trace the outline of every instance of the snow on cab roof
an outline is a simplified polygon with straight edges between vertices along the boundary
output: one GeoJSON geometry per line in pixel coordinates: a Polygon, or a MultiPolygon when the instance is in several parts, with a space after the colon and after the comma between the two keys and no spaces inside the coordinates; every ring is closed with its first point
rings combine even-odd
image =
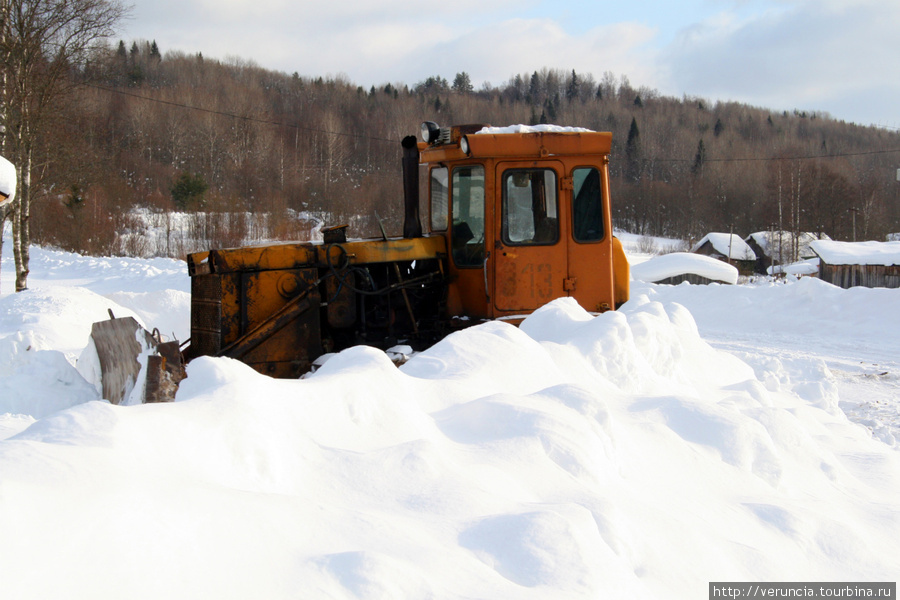
{"type": "Polygon", "coordinates": [[[735,284],[738,278],[738,270],[733,266],[708,256],[681,252],[676,252],[655,257],[642,263],[632,265],[630,269],[633,279],[652,283],[685,274],[695,274],[711,280],[735,284]]]}
{"type": "Polygon", "coordinates": [[[544,124],[531,126],[519,124],[505,127],[485,127],[478,131],[477,134],[500,134],[523,133],[589,133],[594,131],[589,129],[577,127],[566,127],[549,124],[544,124]]]}
{"type": "Polygon", "coordinates": [[[715,251],[724,256],[733,260],[744,260],[749,261],[756,260],[756,255],[746,242],[736,234],[716,233],[709,233],[692,248],[692,253],[701,247],[708,241],[712,246],[715,251]]]}
{"type": "Polygon", "coordinates": [[[827,240],[818,240],[811,243],[811,247],[825,263],[833,265],[876,265],[885,266],[900,265],[900,241],[882,242],[873,241],[859,242],[843,242],[827,240]]]}

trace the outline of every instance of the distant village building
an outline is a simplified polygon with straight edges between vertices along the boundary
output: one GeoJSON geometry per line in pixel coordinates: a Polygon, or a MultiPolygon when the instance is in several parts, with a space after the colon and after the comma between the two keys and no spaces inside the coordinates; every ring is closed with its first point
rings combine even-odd
{"type": "Polygon", "coordinates": [[[786,265],[817,257],[811,248],[809,244],[818,239],[831,239],[826,235],[821,233],[821,237],[809,232],[802,232],[798,234],[788,231],[763,231],[754,233],[744,240],[754,252],[756,256],[755,272],[763,274],[767,273],[772,265],[786,265]]]}
{"type": "Polygon", "coordinates": [[[900,288],[900,241],[880,242],[871,241],[863,242],[839,242],[827,240],[819,240],[811,243],[811,248],[820,257],[819,278],[834,285],[844,288],[859,286],[874,288],[878,287],[891,288],[900,288]]]}
{"type": "Polygon", "coordinates": [[[755,267],[756,255],[747,243],[736,234],[716,233],[709,233],[692,248],[691,253],[709,256],[736,266],[741,273],[752,273],[755,267]]]}

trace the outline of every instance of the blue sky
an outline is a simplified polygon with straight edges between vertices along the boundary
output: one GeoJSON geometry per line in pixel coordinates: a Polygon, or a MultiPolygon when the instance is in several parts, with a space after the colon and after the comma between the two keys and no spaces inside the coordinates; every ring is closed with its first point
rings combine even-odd
{"type": "Polygon", "coordinates": [[[162,51],[202,52],[205,56],[224,60],[241,59],[268,68],[309,76],[340,76],[365,87],[387,83],[414,84],[434,74],[450,79],[458,72],[467,71],[476,84],[502,85],[514,76],[546,68],[572,70],[600,79],[605,72],[627,77],[634,87],[646,86],[668,96],[697,96],[711,100],[736,101],[780,111],[796,109],[827,112],[834,118],[870,125],[900,128],[900,3],[895,0],[586,0],[382,0],[131,0],[134,9],[119,36],[126,40],[156,40],[162,51]]]}

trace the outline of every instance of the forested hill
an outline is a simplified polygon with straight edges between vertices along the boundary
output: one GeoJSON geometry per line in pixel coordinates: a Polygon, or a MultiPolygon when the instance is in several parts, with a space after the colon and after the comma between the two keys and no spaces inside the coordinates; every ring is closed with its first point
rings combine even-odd
{"type": "Polygon", "coordinates": [[[821,113],[779,112],[716,99],[666,97],[651,89],[632,87],[627,78],[545,69],[513,76],[504,85],[474,89],[465,72],[415,83],[394,82],[366,89],[342,77],[316,78],[270,71],[240,60],[220,61],[172,52],[163,55],[153,42],[115,45],[96,57],[87,71],[72,75],[82,82],[40,144],[42,155],[32,226],[35,241],[86,251],[103,251],[133,205],[165,210],[248,211],[272,213],[276,224],[265,235],[286,238],[299,236],[282,217],[289,210],[327,214],[334,225],[358,214],[356,235],[374,235],[376,212],[390,233],[399,232],[401,215],[400,139],[418,131],[419,122],[513,124],[547,122],[613,132],[612,187],[615,225],[632,232],[696,240],[709,231],[733,231],[743,236],[766,228],[822,232],[836,239],[852,239],[854,216],[858,239],[883,239],[886,233],[900,231],[900,185],[894,176],[900,164],[900,132],[844,123],[821,113]]]}

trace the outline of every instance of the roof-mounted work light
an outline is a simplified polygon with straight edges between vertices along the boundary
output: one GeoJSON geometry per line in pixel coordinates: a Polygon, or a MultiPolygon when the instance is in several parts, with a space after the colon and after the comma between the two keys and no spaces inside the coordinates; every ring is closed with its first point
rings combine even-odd
{"type": "Polygon", "coordinates": [[[440,139],[441,135],[440,127],[436,123],[429,121],[421,123],[421,136],[423,141],[428,144],[432,144],[436,142],[440,139]]]}

